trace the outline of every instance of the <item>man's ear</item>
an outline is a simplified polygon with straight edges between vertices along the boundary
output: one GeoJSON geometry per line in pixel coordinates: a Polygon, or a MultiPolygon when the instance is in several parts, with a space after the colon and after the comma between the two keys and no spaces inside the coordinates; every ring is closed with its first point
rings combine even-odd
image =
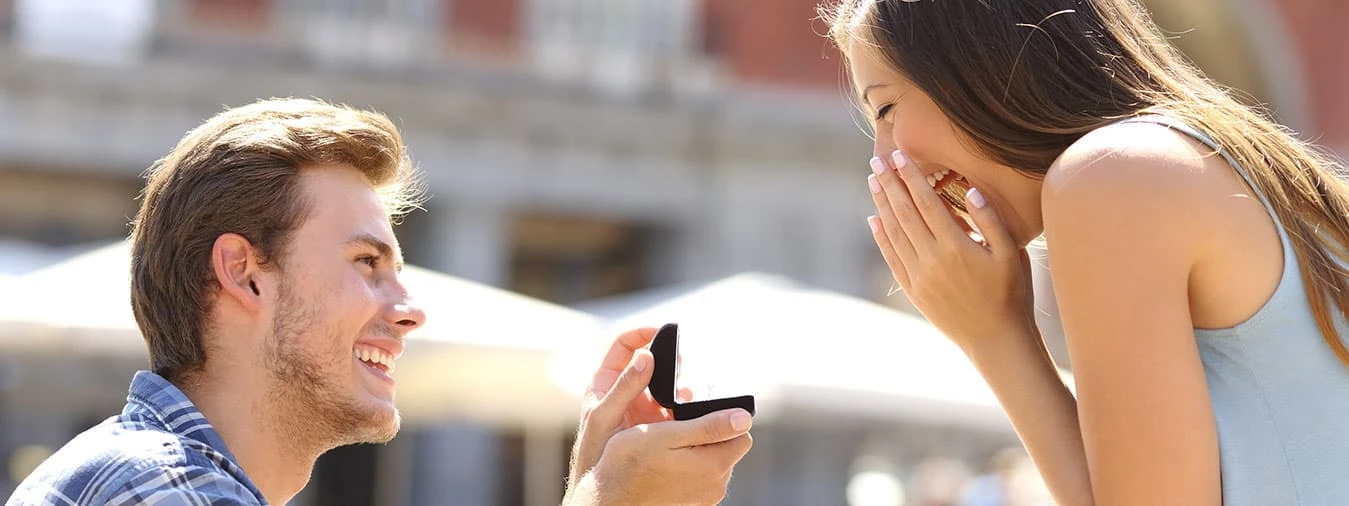
{"type": "Polygon", "coordinates": [[[257,284],[260,267],[256,260],[255,249],[247,239],[237,234],[227,233],[218,237],[213,245],[211,256],[211,266],[220,289],[221,296],[230,298],[246,309],[256,312],[261,306],[261,292],[257,284]]]}

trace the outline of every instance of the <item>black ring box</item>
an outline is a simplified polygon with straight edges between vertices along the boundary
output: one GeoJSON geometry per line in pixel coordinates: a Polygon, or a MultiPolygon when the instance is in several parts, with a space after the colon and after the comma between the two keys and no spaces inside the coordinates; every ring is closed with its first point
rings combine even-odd
{"type": "Polygon", "coordinates": [[[655,366],[648,388],[653,398],[663,407],[672,411],[676,420],[691,420],[707,414],[726,409],[740,408],[745,410],[753,416],[755,412],[755,401],[752,395],[680,403],[676,401],[676,387],[675,383],[678,349],[678,325],[671,323],[661,327],[650,345],[650,349],[654,357],[655,366]]]}

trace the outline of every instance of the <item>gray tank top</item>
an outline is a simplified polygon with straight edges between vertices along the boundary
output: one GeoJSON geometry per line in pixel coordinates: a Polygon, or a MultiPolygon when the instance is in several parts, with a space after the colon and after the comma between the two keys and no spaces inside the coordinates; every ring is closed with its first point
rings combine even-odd
{"type": "MultiPolygon", "coordinates": [[[[1252,182],[1246,170],[1208,135],[1168,117],[1147,116],[1122,121],[1132,123],[1145,122],[1163,125],[1192,137],[1222,154],[1262,201],[1276,223],[1283,248],[1283,273],[1278,288],[1264,306],[1247,321],[1227,329],[1196,329],[1195,334],[1212,401],[1219,439],[1224,506],[1349,505],[1349,367],[1340,362],[1323,338],[1315,322],[1289,236],[1264,195],[1252,182]]],[[[1342,336],[1349,336],[1349,323],[1337,317],[1337,326],[1342,336]]]]}

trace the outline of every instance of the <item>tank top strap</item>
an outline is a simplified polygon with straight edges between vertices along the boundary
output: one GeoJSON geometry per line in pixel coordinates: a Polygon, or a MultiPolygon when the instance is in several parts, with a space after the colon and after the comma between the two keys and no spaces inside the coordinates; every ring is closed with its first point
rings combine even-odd
{"type": "Polygon", "coordinates": [[[1245,167],[1234,158],[1229,151],[1225,149],[1208,134],[1197,129],[1179,120],[1163,115],[1146,115],[1126,119],[1116,122],[1116,124],[1139,123],[1151,123],[1167,127],[1184,134],[1202,143],[1224,157],[1228,163],[1242,178],[1264,206],[1269,214],[1279,226],[1280,234],[1283,234],[1283,226],[1270,201],[1261,189],[1256,185],[1245,167]]]}

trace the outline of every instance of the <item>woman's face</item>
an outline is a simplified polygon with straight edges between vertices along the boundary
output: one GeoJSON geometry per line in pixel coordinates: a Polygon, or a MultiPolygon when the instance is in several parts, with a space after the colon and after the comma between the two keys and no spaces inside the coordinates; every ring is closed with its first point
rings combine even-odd
{"type": "Polygon", "coordinates": [[[988,159],[974,149],[972,141],[966,141],[956,127],[929,96],[901,74],[893,70],[871,50],[853,42],[847,54],[854,86],[861,98],[863,113],[870,116],[875,135],[873,155],[890,162],[892,151],[899,150],[925,175],[947,201],[959,223],[968,223],[964,211],[964,194],[971,187],[977,187],[1001,219],[1014,239],[1025,245],[1042,233],[1043,223],[1040,208],[1040,181],[988,159]]]}

